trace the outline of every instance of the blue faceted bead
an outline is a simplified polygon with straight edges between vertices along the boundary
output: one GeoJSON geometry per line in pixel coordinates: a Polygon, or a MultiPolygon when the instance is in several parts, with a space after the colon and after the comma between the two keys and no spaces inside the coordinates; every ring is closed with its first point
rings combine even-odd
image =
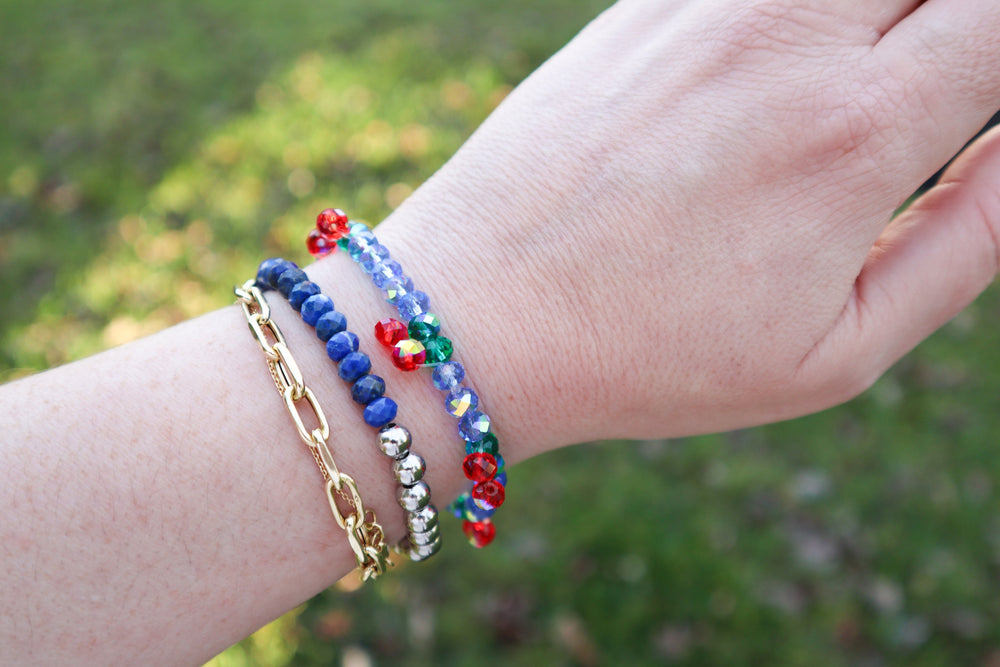
{"type": "Polygon", "coordinates": [[[460,418],[471,412],[475,411],[478,405],[478,395],[471,389],[467,387],[458,387],[449,392],[445,402],[446,411],[452,416],[460,418]]]}
{"type": "Polygon", "coordinates": [[[496,508],[485,509],[476,504],[472,497],[468,496],[465,500],[462,510],[463,510],[461,518],[474,522],[484,520],[491,517],[495,513],[496,508]]]}
{"type": "Polygon", "coordinates": [[[301,310],[302,304],[310,297],[320,293],[320,287],[311,281],[305,281],[295,286],[289,295],[288,300],[293,309],[297,311],[301,310]]]}
{"type": "Polygon", "coordinates": [[[301,307],[301,315],[304,322],[311,326],[315,326],[322,315],[334,310],[334,303],[328,296],[321,294],[316,294],[307,298],[301,307]]]}
{"type": "Polygon", "coordinates": [[[383,261],[388,259],[390,254],[388,248],[376,242],[368,246],[360,255],[359,262],[362,268],[366,273],[371,274],[381,265],[383,261]]]}
{"type": "MultiPolygon", "coordinates": [[[[496,462],[497,470],[496,474],[498,477],[501,473],[505,474],[505,461],[501,455],[498,453],[494,455],[494,456],[496,462]]],[[[505,484],[505,481],[501,481],[500,484],[505,484]]]]}
{"type": "Polygon", "coordinates": [[[399,304],[401,298],[409,293],[413,290],[413,281],[409,277],[405,277],[402,281],[386,283],[382,289],[386,299],[389,303],[395,306],[399,304]]]}
{"type": "Polygon", "coordinates": [[[432,379],[433,383],[436,388],[442,391],[452,391],[461,383],[465,376],[464,367],[458,362],[449,361],[438,366],[433,370],[432,379]]]}
{"type": "Polygon", "coordinates": [[[281,294],[287,299],[294,287],[300,283],[308,280],[308,276],[300,269],[296,267],[289,267],[284,270],[277,279],[276,287],[281,294]]]}
{"type": "Polygon", "coordinates": [[[391,259],[387,259],[376,266],[372,274],[372,280],[375,285],[381,289],[389,282],[401,282],[405,277],[401,265],[395,260],[391,259]]]}
{"type": "Polygon", "coordinates": [[[352,383],[362,376],[368,373],[371,368],[371,361],[367,354],[355,351],[349,353],[339,362],[338,369],[339,376],[344,380],[352,383]]]}
{"type": "Polygon", "coordinates": [[[365,406],[383,395],[386,387],[384,380],[380,376],[368,374],[361,377],[352,385],[352,399],[365,406]]]}
{"type": "Polygon", "coordinates": [[[462,438],[470,442],[482,439],[485,434],[489,432],[490,424],[490,419],[488,415],[477,410],[472,410],[463,416],[459,423],[459,433],[462,438]]]}
{"type": "Polygon", "coordinates": [[[358,351],[359,343],[358,337],[354,333],[347,331],[342,331],[333,335],[327,342],[326,347],[326,351],[329,357],[334,361],[339,362],[349,354],[358,351]]]}
{"type": "Polygon", "coordinates": [[[428,296],[423,291],[415,290],[401,297],[396,305],[401,318],[408,323],[415,315],[425,312],[429,309],[430,301],[428,296]]]}
{"type": "Polygon", "coordinates": [[[329,341],[334,334],[345,331],[347,326],[347,320],[344,314],[335,310],[331,310],[320,316],[315,325],[317,336],[324,341],[329,341]]]}
{"type": "Polygon", "coordinates": [[[466,502],[471,498],[470,494],[468,492],[464,492],[457,497],[453,502],[448,505],[446,509],[457,518],[461,519],[464,518],[464,511],[466,502]]]}
{"type": "Polygon", "coordinates": [[[352,230],[350,240],[348,244],[348,253],[355,262],[360,261],[361,254],[370,246],[377,243],[377,239],[373,233],[367,229],[356,232],[352,230]]]}
{"type": "Polygon", "coordinates": [[[291,263],[281,258],[269,258],[260,263],[257,273],[255,283],[259,288],[270,289],[274,289],[274,282],[276,278],[274,274],[275,270],[282,266],[291,263]]]}
{"type": "Polygon", "coordinates": [[[507,474],[505,470],[497,473],[494,478],[495,481],[506,488],[507,484],[507,474]]]}
{"type": "Polygon", "coordinates": [[[373,427],[379,428],[392,421],[396,417],[398,406],[392,399],[385,397],[381,397],[375,399],[366,406],[363,412],[364,421],[368,424],[373,427]]]}

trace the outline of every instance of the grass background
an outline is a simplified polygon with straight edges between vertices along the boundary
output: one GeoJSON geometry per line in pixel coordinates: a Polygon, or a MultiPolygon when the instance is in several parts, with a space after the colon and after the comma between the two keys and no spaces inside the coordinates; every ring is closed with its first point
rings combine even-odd
{"type": "MultiPolygon", "coordinates": [[[[423,566],[408,566],[359,591],[347,582],[317,597],[216,658],[212,665],[438,664],[941,665],[1000,665],[1000,463],[995,453],[1000,416],[1000,297],[995,288],[889,372],[871,391],[839,409],[770,427],[678,441],[590,444],[522,463],[494,547],[478,553],[461,545],[457,528],[449,522],[444,552],[423,566]]],[[[305,258],[301,240],[316,210],[334,203],[369,221],[378,221],[436,169],[515,84],[566,41],[606,4],[589,0],[507,1],[379,0],[368,3],[249,0],[155,3],[40,1],[0,4],[0,376],[4,381],[121,343],[230,302],[230,286],[250,275],[260,258],[276,254],[305,258]]]]}

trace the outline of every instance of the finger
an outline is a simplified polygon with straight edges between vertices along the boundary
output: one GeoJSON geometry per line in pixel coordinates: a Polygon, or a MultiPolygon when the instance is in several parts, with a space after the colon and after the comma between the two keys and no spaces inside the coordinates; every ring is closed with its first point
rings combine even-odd
{"type": "Polygon", "coordinates": [[[836,376],[835,368],[854,369],[850,378],[838,377],[847,398],[864,389],[894,362],[971,302],[995,278],[1000,258],[1000,128],[979,139],[947,170],[940,182],[888,227],[876,244],[856,282],[853,294],[833,330],[809,353],[800,366],[802,373],[818,373],[817,378],[836,376]]]}
{"type": "Polygon", "coordinates": [[[925,177],[945,163],[1000,107],[1000,70],[997,66],[996,55],[1000,46],[1000,4],[995,0],[928,0],[892,27],[875,48],[874,54],[894,81],[889,81],[889,112],[896,115],[896,126],[907,140],[907,154],[892,156],[901,159],[918,170],[914,178],[925,177]]]}

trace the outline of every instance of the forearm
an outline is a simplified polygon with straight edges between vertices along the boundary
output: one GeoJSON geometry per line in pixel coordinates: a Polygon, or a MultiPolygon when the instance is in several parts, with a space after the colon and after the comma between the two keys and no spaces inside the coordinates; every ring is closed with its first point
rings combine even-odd
{"type": "MultiPolygon", "coordinates": [[[[4,425],[0,537],[5,575],[0,617],[0,653],[41,662],[64,660],[111,664],[125,659],[172,663],[201,661],[324,588],[355,567],[354,556],[324,501],[322,478],[305,445],[299,439],[239,308],[232,306],[129,345],[2,387],[0,397],[4,425]]],[[[499,355],[481,329],[479,295],[455,287],[475,281],[474,262],[451,265],[445,275],[427,270],[432,255],[416,255],[402,239],[410,225],[404,210],[379,236],[435,301],[435,307],[494,419],[508,463],[525,458],[554,437],[543,430],[549,422],[530,395],[509,384],[521,341],[510,340],[499,355]]],[[[442,510],[461,487],[463,446],[437,392],[423,373],[403,374],[394,369],[372,340],[371,326],[391,310],[354,263],[340,256],[307,269],[345,315],[400,408],[397,420],[413,433],[415,450],[426,459],[434,503],[442,510]]],[[[393,543],[404,536],[404,513],[396,503],[392,468],[375,444],[375,438],[312,329],[275,293],[268,293],[274,317],[331,423],[330,445],[340,469],[353,477],[393,543]]]]}

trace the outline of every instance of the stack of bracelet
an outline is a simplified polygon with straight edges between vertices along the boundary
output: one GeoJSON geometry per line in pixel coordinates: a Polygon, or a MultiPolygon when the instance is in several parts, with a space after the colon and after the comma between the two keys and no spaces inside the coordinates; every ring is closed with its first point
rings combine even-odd
{"type": "Polygon", "coordinates": [[[441,334],[441,325],[437,317],[429,312],[429,297],[415,288],[412,281],[367,226],[351,221],[338,209],[326,209],[317,217],[317,226],[307,236],[307,248],[314,257],[323,257],[339,247],[343,248],[383,292],[388,302],[396,308],[402,321],[389,318],[379,321],[375,327],[376,338],[384,345],[392,348],[393,363],[401,370],[410,371],[422,366],[434,367],[433,382],[435,388],[446,393],[445,408],[450,415],[459,419],[458,431],[465,444],[462,468],[472,487],[459,496],[448,508],[463,521],[463,530],[473,546],[484,547],[494,539],[496,530],[490,517],[504,501],[507,478],[504,461],[498,451],[498,440],[492,431],[491,419],[481,408],[476,391],[461,383],[465,377],[464,366],[452,360],[453,343],[441,334]]]}
{"type": "Polygon", "coordinates": [[[378,523],[374,512],[365,508],[356,484],[352,478],[339,470],[327,444],[330,433],[328,421],[314,394],[307,386],[298,365],[294,359],[277,324],[271,319],[270,308],[261,291],[252,280],[234,290],[251,331],[264,354],[269,371],[301,438],[310,449],[326,483],[326,496],[336,522],[345,532],[361,572],[362,581],[376,578],[386,570],[388,553],[383,529],[378,523]],[[303,423],[299,406],[304,400],[314,414],[319,425],[310,432],[303,423]],[[350,508],[346,514],[339,508],[338,497],[350,508]]]}
{"type": "Polygon", "coordinates": [[[392,422],[397,412],[397,404],[385,395],[385,381],[380,377],[370,373],[371,361],[367,355],[359,351],[359,338],[347,329],[347,318],[334,308],[334,302],[319,289],[297,265],[284,259],[272,258],[260,263],[255,284],[262,290],[275,289],[299,312],[304,322],[315,329],[318,338],[326,344],[327,355],[338,364],[338,376],[352,385],[351,393],[353,400],[364,406],[363,419],[369,425],[378,429],[377,441],[381,451],[394,460],[393,469],[398,482],[397,501],[407,513],[408,536],[398,548],[415,561],[426,559],[439,551],[441,543],[437,509],[431,504],[431,492],[423,478],[425,470],[424,460],[410,449],[411,437],[406,429],[392,422]]]}

